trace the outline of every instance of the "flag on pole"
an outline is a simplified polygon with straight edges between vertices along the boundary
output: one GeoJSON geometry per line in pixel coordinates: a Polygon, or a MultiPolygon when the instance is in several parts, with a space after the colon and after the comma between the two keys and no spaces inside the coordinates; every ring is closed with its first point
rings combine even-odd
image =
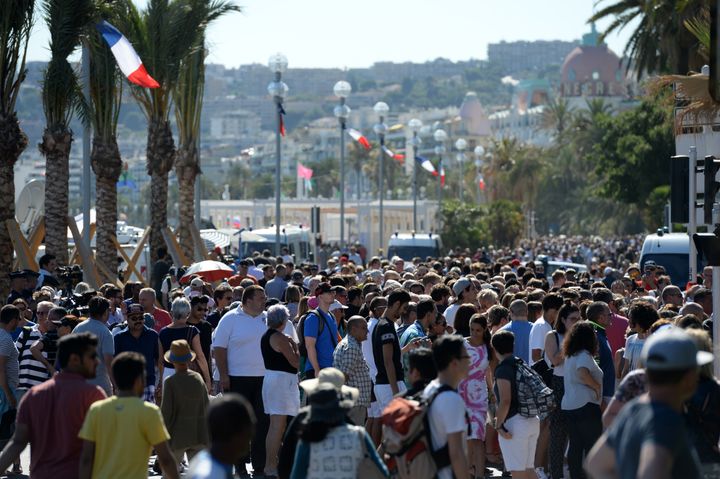
{"type": "Polygon", "coordinates": [[[433,164],[426,158],[419,156],[415,156],[415,160],[419,163],[421,167],[430,173],[434,176],[437,176],[438,174],[433,164]]]}
{"type": "Polygon", "coordinates": [[[440,174],[441,186],[445,186],[445,181],[446,177],[444,167],[441,166],[440,169],[440,174]]]}
{"type": "Polygon", "coordinates": [[[383,145],[383,150],[387,156],[400,162],[401,163],[403,163],[405,158],[404,154],[400,153],[395,153],[387,147],[383,145]]]}
{"type": "Polygon", "coordinates": [[[486,184],[483,177],[481,176],[479,180],[479,187],[481,191],[484,191],[486,187],[486,184]]]}
{"type": "Polygon", "coordinates": [[[346,130],[350,136],[356,141],[362,145],[365,149],[369,150],[371,149],[371,145],[368,140],[365,136],[363,136],[361,132],[355,129],[350,128],[346,130]]]}
{"type": "Polygon", "coordinates": [[[312,178],[313,174],[313,170],[304,166],[299,162],[298,161],[297,168],[297,176],[306,180],[310,180],[312,178]]]}
{"type": "Polygon", "coordinates": [[[313,191],[312,182],[312,180],[310,179],[305,179],[304,181],[305,185],[305,189],[308,191],[313,191]]]}
{"type": "Polygon", "coordinates": [[[286,134],[286,130],[284,121],[284,117],[286,113],[282,104],[278,102],[277,107],[278,105],[279,121],[279,131],[280,135],[284,137],[286,134]]]}
{"type": "Polygon", "coordinates": [[[161,85],[149,75],[138,55],[126,37],[115,27],[104,20],[95,26],[110,48],[120,69],[130,82],[146,88],[157,88],[161,85]]]}

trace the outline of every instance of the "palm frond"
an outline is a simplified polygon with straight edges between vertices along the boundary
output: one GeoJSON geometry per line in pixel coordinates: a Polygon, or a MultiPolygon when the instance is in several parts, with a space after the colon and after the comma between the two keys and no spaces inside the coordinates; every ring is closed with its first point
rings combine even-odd
{"type": "Polygon", "coordinates": [[[33,24],[35,0],[13,0],[4,4],[2,14],[0,14],[0,112],[7,113],[14,111],[21,84],[24,80],[26,73],[26,55],[28,43],[33,24]]]}

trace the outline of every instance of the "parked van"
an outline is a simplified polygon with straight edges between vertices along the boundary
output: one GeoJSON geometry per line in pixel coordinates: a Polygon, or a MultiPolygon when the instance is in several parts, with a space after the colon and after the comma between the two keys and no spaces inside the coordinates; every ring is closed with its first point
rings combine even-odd
{"type": "MultiPolygon", "coordinates": [[[[640,270],[644,271],[644,266],[647,261],[653,261],[658,265],[663,266],[669,276],[670,276],[672,283],[684,289],[689,279],[689,247],[690,237],[685,233],[661,233],[648,235],[645,239],[642,248],[640,258],[640,270]]],[[[697,259],[697,271],[700,272],[706,263],[699,253],[697,259]]]]}
{"type": "Polygon", "coordinates": [[[435,258],[439,258],[442,254],[442,242],[439,235],[430,233],[431,234],[399,233],[397,232],[390,237],[388,244],[388,259],[397,256],[406,261],[410,261],[415,257],[419,257],[424,260],[429,256],[435,258]]]}
{"type": "MultiPolygon", "coordinates": [[[[281,225],[281,247],[287,247],[296,264],[306,261],[312,261],[312,245],[313,237],[309,229],[296,225],[288,225],[281,225]]],[[[260,252],[266,250],[270,250],[275,255],[276,227],[265,228],[250,230],[244,230],[240,233],[239,246],[238,251],[241,258],[251,257],[255,251],[260,252]]]]}

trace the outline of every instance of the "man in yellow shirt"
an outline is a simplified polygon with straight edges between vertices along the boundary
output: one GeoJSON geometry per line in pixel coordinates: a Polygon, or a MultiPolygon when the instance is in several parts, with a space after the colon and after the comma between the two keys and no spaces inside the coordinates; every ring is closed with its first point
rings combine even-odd
{"type": "Polygon", "coordinates": [[[169,435],[164,424],[160,410],[156,405],[146,402],[142,398],[145,386],[146,366],[144,356],[134,352],[125,352],[118,355],[112,362],[112,373],[116,381],[117,395],[95,403],[90,407],[79,435],[83,442],[79,474],[79,479],[101,478],[136,479],[146,479],[148,462],[152,449],[155,449],[165,477],[175,479],[179,477],[176,465],[168,443],[169,435]]]}

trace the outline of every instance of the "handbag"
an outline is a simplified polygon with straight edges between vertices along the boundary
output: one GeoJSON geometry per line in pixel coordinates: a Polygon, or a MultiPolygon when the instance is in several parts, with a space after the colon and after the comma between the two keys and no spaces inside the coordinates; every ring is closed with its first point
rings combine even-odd
{"type": "MultiPolygon", "coordinates": [[[[554,368],[548,365],[544,358],[540,357],[542,358],[535,362],[529,367],[539,374],[543,381],[548,387],[552,387],[552,380],[553,376],[554,368]]],[[[559,347],[559,337],[557,332],[553,331],[558,347],[559,347]]]]}
{"type": "Polygon", "coordinates": [[[358,433],[362,447],[363,457],[357,467],[356,476],[359,479],[384,479],[386,478],[385,474],[381,470],[372,458],[370,457],[365,440],[365,429],[358,429],[358,433]]]}
{"type": "Polygon", "coordinates": [[[9,440],[13,436],[15,428],[15,422],[17,413],[17,409],[8,409],[2,416],[0,420],[0,440],[9,440]]]}

